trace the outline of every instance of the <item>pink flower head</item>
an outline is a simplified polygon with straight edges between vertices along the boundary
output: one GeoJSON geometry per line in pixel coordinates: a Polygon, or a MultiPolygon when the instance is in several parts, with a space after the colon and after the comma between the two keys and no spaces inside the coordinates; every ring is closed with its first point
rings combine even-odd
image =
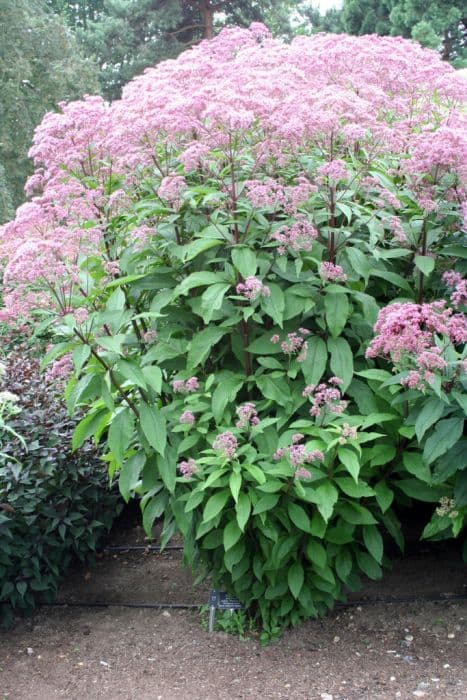
{"type": "Polygon", "coordinates": [[[349,174],[345,162],[339,159],[336,159],[318,167],[317,172],[320,177],[326,177],[335,182],[346,179],[349,174]]]}
{"type": "Polygon", "coordinates": [[[66,354],[59,359],[54,362],[51,367],[47,370],[45,378],[47,382],[58,379],[64,379],[68,377],[71,373],[73,369],[73,365],[72,358],[70,354],[66,354]]]}
{"type": "Polygon", "coordinates": [[[157,191],[157,193],[161,199],[164,199],[171,203],[175,208],[179,208],[180,202],[180,195],[186,187],[186,182],[184,176],[170,175],[163,178],[157,191]]]}
{"type": "Polygon", "coordinates": [[[259,279],[254,276],[251,276],[245,279],[244,283],[239,283],[236,288],[237,294],[242,296],[251,301],[252,301],[261,296],[265,296],[265,297],[270,295],[270,291],[269,287],[265,286],[259,279]]]}
{"type": "Polygon", "coordinates": [[[259,421],[255,404],[251,402],[247,402],[235,410],[239,419],[236,424],[237,429],[242,429],[248,427],[257,425],[259,421]]]}
{"type": "Polygon", "coordinates": [[[296,221],[292,226],[284,226],[270,236],[274,240],[280,244],[278,250],[280,255],[285,254],[287,248],[296,252],[311,250],[313,242],[318,237],[318,232],[314,226],[306,220],[302,219],[296,221]]]}
{"type": "MultiPolygon", "coordinates": [[[[288,333],[285,340],[281,342],[281,348],[285,355],[297,355],[297,361],[302,362],[306,359],[308,347],[308,342],[303,338],[307,333],[302,332],[307,329],[300,328],[299,333],[293,332],[288,333]]],[[[273,336],[274,338],[279,336],[273,336]]]]}
{"type": "Polygon", "coordinates": [[[187,461],[182,461],[178,466],[180,472],[184,477],[185,479],[189,479],[193,474],[199,472],[199,467],[194,459],[190,459],[187,461]]]}
{"type": "Polygon", "coordinates": [[[145,343],[149,345],[150,344],[154,343],[157,337],[157,331],[152,329],[145,332],[142,337],[144,342],[145,343]]]}
{"type": "Polygon", "coordinates": [[[311,417],[319,417],[328,414],[340,414],[344,412],[347,406],[347,402],[342,400],[342,395],[337,386],[343,382],[339,377],[333,377],[326,383],[322,383],[317,386],[313,385],[307,385],[302,393],[304,397],[312,399],[312,406],[309,412],[311,417]]]}
{"type": "Polygon", "coordinates": [[[174,393],[184,393],[182,394],[192,393],[196,392],[199,388],[199,383],[197,377],[192,377],[186,381],[182,380],[175,380],[172,382],[172,386],[174,393]]]}
{"type": "Polygon", "coordinates": [[[300,442],[304,439],[304,435],[299,433],[295,433],[297,434],[293,434],[291,438],[292,443],[295,444],[300,442]]]}
{"type": "Polygon", "coordinates": [[[193,413],[190,411],[185,411],[181,414],[180,419],[180,423],[184,424],[193,425],[195,421],[195,417],[193,413]]]}
{"type": "Polygon", "coordinates": [[[231,459],[235,456],[238,445],[238,441],[231,431],[227,431],[219,434],[216,438],[213,443],[213,448],[221,452],[226,459],[231,459]]]}
{"type": "Polygon", "coordinates": [[[294,471],[294,479],[299,480],[306,480],[311,478],[311,474],[309,470],[303,467],[300,467],[294,471]]]}
{"type": "Polygon", "coordinates": [[[454,290],[450,298],[452,303],[455,308],[459,308],[460,306],[467,305],[467,279],[464,279],[461,274],[453,271],[448,271],[443,274],[443,280],[447,286],[453,288],[454,290]]]}
{"type": "Polygon", "coordinates": [[[320,266],[320,274],[324,281],[339,281],[343,282],[347,280],[347,276],[344,272],[343,268],[330,262],[322,262],[320,266]]]}
{"type": "Polygon", "coordinates": [[[280,336],[278,334],[274,334],[270,339],[271,343],[276,344],[280,342],[280,336]]]}

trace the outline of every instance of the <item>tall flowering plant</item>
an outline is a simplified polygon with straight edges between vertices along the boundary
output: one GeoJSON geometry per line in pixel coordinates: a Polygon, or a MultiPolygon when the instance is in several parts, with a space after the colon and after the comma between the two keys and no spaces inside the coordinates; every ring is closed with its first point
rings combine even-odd
{"type": "Polygon", "coordinates": [[[109,106],[97,98],[62,106],[61,113],[46,115],[31,151],[38,168],[28,185],[32,198],[0,232],[0,252],[5,262],[3,319],[36,316],[57,341],[46,358],[58,376],[71,372],[66,394],[70,410],[87,411],[74,434],[75,449],[91,437],[106,441],[110,474],[118,479],[123,497],[139,494],[147,532],[164,515],[163,544],[177,528],[184,534],[186,562],[199,564],[258,614],[267,631],[325,611],[364,575],[377,578],[384,561],[382,531],[404,544],[392,504],[410,499],[432,501],[435,516],[425,535],[460,534],[467,506],[463,438],[466,324],[463,237],[467,140],[461,103],[467,83],[433,53],[401,39],[320,36],[296,39],[289,47],[272,39],[260,24],[248,30],[233,29],[144,74],[125,87],[122,100],[109,106]]]}

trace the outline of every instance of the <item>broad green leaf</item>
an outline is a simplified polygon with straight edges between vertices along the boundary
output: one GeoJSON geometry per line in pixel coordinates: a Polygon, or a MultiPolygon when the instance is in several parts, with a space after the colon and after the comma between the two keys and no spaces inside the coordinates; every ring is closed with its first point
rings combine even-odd
{"type": "Polygon", "coordinates": [[[117,287],[107,300],[106,309],[110,311],[119,311],[125,309],[126,298],[124,293],[122,289],[118,288],[117,287]]]}
{"type": "Polygon", "coordinates": [[[268,374],[264,374],[256,377],[256,383],[262,395],[267,398],[272,400],[282,406],[286,406],[291,399],[289,384],[284,377],[272,377],[268,374]]]}
{"type": "Polygon", "coordinates": [[[237,503],[242,482],[242,478],[240,473],[236,472],[232,472],[229,479],[229,485],[233,499],[237,503]]]}
{"type": "Polygon", "coordinates": [[[345,494],[353,498],[361,498],[374,496],[375,494],[374,490],[363,481],[359,481],[356,483],[351,477],[335,477],[334,481],[345,494]]]}
{"type": "Polygon", "coordinates": [[[147,389],[146,381],[143,372],[137,364],[128,360],[122,360],[124,359],[118,361],[115,367],[116,371],[133,384],[140,387],[145,390],[147,389]]]}
{"type": "Polygon", "coordinates": [[[454,418],[445,419],[438,422],[433,432],[426,441],[423,454],[425,461],[430,464],[452,447],[463,435],[464,420],[460,417],[452,417],[454,418]]]}
{"type": "Polygon", "coordinates": [[[375,525],[363,526],[363,539],[366,547],[374,559],[381,565],[383,554],[383,539],[379,531],[375,525]]]}
{"type": "Polygon", "coordinates": [[[249,496],[245,493],[241,492],[239,495],[238,500],[235,507],[237,516],[237,522],[241,530],[244,531],[245,527],[250,515],[251,509],[251,502],[249,496]]]}
{"type": "Polygon", "coordinates": [[[300,364],[302,372],[307,384],[318,384],[325,371],[328,357],[327,347],[325,341],[318,336],[313,336],[307,339],[308,345],[307,355],[304,361],[300,364]]]}
{"type": "Polygon", "coordinates": [[[367,577],[371,579],[376,580],[380,579],[382,575],[382,571],[380,565],[376,562],[374,558],[365,552],[361,552],[360,550],[356,550],[356,556],[357,562],[359,567],[367,577]]]}
{"type": "Polygon", "coordinates": [[[229,489],[224,489],[217,492],[210,497],[206,503],[203,513],[203,522],[207,522],[216,517],[224,507],[229,499],[231,495],[229,489]]]}
{"type": "Polygon", "coordinates": [[[288,514],[291,520],[296,527],[305,532],[309,533],[311,524],[310,519],[304,508],[297,504],[290,501],[287,507],[288,514]]]}
{"type": "Polygon", "coordinates": [[[279,495],[272,493],[263,495],[257,502],[252,513],[256,515],[266,511],[270,510],[276,506],[279,500],[279,495]]]}
{"type": "Polygon", "coordinates": [[[227,281],[224,276],[219,273],[204,271],[200,272],[193,272],[180,283],[173,294],[184,295],[193,288],[200,286],[206,286],[217,283],[227,281]]]}
{"type": "Polygon", "coordinates": [[[140,422],[143,433],[149,443],[160,455],[164,455],[166,445],[167,437],[166,421],[165,417],[158,408],[142,402],[139,406],[140,422]]]}
{"type": "Polygon", "coordinates": [[[397,288],[400,288],[412,293],[411,287],[408,281],[403,277],[399,274],[384,270],[379,270],[372,268],[370,271],[370,276],[380,278],[385,280],[389,282],[397,288]]]}
{"type": "Polygon", "coordinates": [[[146,459],[144,453],[138,452],[125,461],[121,466],[118,483],[120,492],[124,500],[128,502],[132,492],[137,485],[140,477],[141,470],[143,469],[146,459]]]}
{"type": "Polygon", "coordinates": [[[379,443],[371,449],[369,454],[371,462],[371,467],[387,464],[393,460],[396,454],[396,450],[393,444],[386,443],[379,443]]]}
{"type": "Polygon", "coordinates": [[[352,568],[352,557],[350,552],[348,548],[344,546],[340,546],[335,560],[335,564],[336,572],[340,579],[345,583],[346,583],[351,572],[352,568]]]}
{"type": "Polygon", "coordinates": [[[269,288],[270,292],[269,296],[261,297],[261,305],[265,313],[271,317],[274,322],[282,328],[285,303],[284,295],[280,286],[276,284],[272,283],[267,285],[269,288]]]}
{"type": "Polygon", "coordinates": [[[225,294],[229,290],[231,285],[227,283],[216,283],[218,284],[211,285],[205,290],[201,297],[201,305],[205,312],[203,315],[204,324],[208,324],[211,320],[214,312],[222,307],[225,294]]]}
{"type": "Polygon", "coordinates": [[[348,448],[343,447],[339,447],[337,452],[338,458],[343,465],[353,478],[356,484],[358,484],[358,478],[360,470],[360,462],[357,454],[352,450],[348,448]]]}
{"type": "Polygon", "coordinates": [[[392,490],[388,487],[385,481],[379,481],[374,487],[375,492],[376,500],[380,508],[382,513],[386,512],[390,506],[394,498],[394,494],[392,490]]]}
{"type": "Polygon", "coordinates": [[[237,523],[236,519],[232,519],[227,525],[224,530],[223,537],[223,543],[225,551],[227,551],[233,547],[237,543],[241,536],[242,532],[239,527],[237,523]]]}
{"type": "Polygon", "coordinates": [[[279,343],[275,344],[271,342],[271,338],[275,333],[271,331],[255,339],[248,347],[247,351],[253,354],[266,355],[278,354],[282,352],[281,348],[279,343]]]}
{"type": "Polygon", "coordinates": [[[84,442],[92,436],[100,423],[104,414],[110,415],[106,409],[102,409],[90,413],[83,418],[77,425],[74,431],[72,441],[72,451],[74,451],[83,445],[84,442]]]}
{"type": "Polygon", "coordinates": [[[403,463],[405,468],[408,472],[424,482],[431,483],[432,479],[430,468],[426,463],[422,455],[418,452],[414,452],[404,451],[403,456],[403,463]]]}
{"type": "Polygon", "coordinates": [[[300,594],[304,581],[304,572],[303,568],[299,562],[296,562],[289,568],[287,577],[288,585],[291,592],[296,600],[300,594]]]}
{"type": "Polygon", "coordinates": [[[230,376],[221,376],[219,383],[212,395],[212,410],[214,418],[217,424],[222,422],[223,417],[226,406],[234,401],[238,392],[243,385],[245,379],[236,375],[232,375],[230,376]]]}
{"type": "Polygon", "coordinates": [[[179,258],[185,262],[192,260],[202,253],[214,247],[225,245],[225,241],[209,238],[207,239],[198,239],[193,241],[186,245],[179,247],[176,253],[179,258]]]}
{"type": "Polygon", "coordinates": [[[337,510],[341,516],[345,521],[354,525],[373,525],[377,522],[370,511],[365,507],[353,502],[343,502],[338,503],[337,510]]]}
{"type": "Polygon", "coordinates": [[[446,404],[436,397],[432,397],[424,404],[415,422],[415,431],[419,442],[421,442],[426,431],[435,423],[440,419],[444,410],[446,404]]]}
{"type": "Polygon", "coordinates": [[[416,266],[425,276],[429,276],[433,272],[435,265],[435,260],[433,257],[427,256],[416,255],[414,261],[416,266]]]}
{"type": "Polygon", "coordinates": [[[176,452],[174,455],[173,450],[167,450],[165,454],[161,454],[157,455],[157,465],[159,473],[166,487],[170,493],[174,492],[176,483],[177,469],[176,452]]]}
{"type": "Polygon", "coordinates": [[[342,379],[343,383],[341,387],[342,391],[344,392],[351,382],[353,374],[353,354],[349,343],[342,337],[336,338],[329,338],[327,344],[328,349],[331,356],[330,367],[334,375],[342,379]]]}
{"type": "Polygon", "coordinates": [[[158,366],[154,365],[150,365],[142,368],[142,372],[144,376],[146,383],[154,390],[156,394],[160,394],[162,387],[162,374],[161,370],[158,366]]]}
{"type": "Polygon", "coordinates": [[[324,299],[326,322],[331,334],[333,338],[337,338],[341,333],[348,319],[350,308],[349,302],[346,294],[340,294],[329,292],[327,292],[324,299]]]}
{"type": "Polygon", "coordinates": [[[449,487],[446,485],[429,485],[415,478],[400,479],[392,483],[396,486],[408,496],[416,500],[427,502],[438,502],[441,497],[449,495],[449,487]]]}
{"type": "Polygon", "coordinates": [[[236,246],[231,249],[232,260],[235,267],[237,269],[244,279],[255,275],[257,268],[257,261],[256,256],[253,250],[246,246],[236,246]]]}
{"type": "Polygon", "coordinates": [[[325,522],[328,522],[333,512],[335,504],[338,498],[338,492],[331,482],[325,482],[316,489],[315,493],[317,506],[320,513],[325,522]]]}
{"type": "Polygon", "coordinates": [[[327,563],[327,554],[325,548],[318,542],[309,538],[306,548],[306,555],[310,562],[311,562],[320,568],[324,568],[327,563]]]}
{"type": "Polygon", "coordinates": [[[122,345],[127,339],[126,334],[119,334],[112,336],[103,336],[96,339],[96,343],[105,350],[118,354],[123,354],[122,345]]]}
{"type": "Polygon", "coordinates": [[[76,374],[79,375],[84,365],[90,356],[91,351],[89,345],[79,345],[73,349],[72,355],[73,363],[75,370],[76,374]]]}
{"type": "Polygon", "coordinates": [[[206,328],[195,335],[189,346],[187,361],[187,368],[191,370],[204,363],[209,355],[211,350],[228,331],[222,328],[212,326],[206,328]]]}
{"type": "Polygon", "coordinates": [[[134,432],[134,414],[129,407],[125,407],[116,414],[111,421],[108,433],[108,444],[114,458],[118,465],[122,463],[125,452],[130,445],[134,432]]]}

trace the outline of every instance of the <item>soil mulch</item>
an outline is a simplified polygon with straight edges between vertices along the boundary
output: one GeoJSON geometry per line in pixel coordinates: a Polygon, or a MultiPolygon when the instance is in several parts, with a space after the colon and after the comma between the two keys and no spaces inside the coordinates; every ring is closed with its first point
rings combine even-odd
{"type": "MultiPolygon", "coordinates": [[[[437,545],[396,560],[382,582],[369,582],[357,597],[364,602],[336,610],[324,620],[313,620],[285,633],[279,641],[263,648],[254,634],[245,640],[222,632],[210,634],[203,628],[198,611],[125,608],[121,607],[97,608],[65,607],[42,608],[31,620],[19,620],[11,631],[0,633],[0,700],[48,700],[52,698],[127,700],[213,700],[271,698],[334,700],[368,700],[425,698],[463,700],[467,697],[467,640],[465,623],[467,602],[459,601],[364,604],[376,598],[451,595],[467,594],[465,571],[458,550],[437,545]]],[[[103,554],[91,569],[78,569],[70,575],[59,593],[61,603],[206,603],[208,587],[194,588],[190,574],[182,568],[180,553],[171,551],[163,554],[130,552],[103,554]]],[[[142,530],[135,528],[120,535],[112,544],[144,544],[142,530]]]]}

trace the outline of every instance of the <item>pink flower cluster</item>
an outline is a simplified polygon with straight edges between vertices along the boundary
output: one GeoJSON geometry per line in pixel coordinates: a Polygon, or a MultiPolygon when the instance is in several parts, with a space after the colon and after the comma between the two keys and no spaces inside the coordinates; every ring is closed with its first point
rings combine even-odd
{"type": "Polygon", "coordinates": [[[217,436],[213,443],[213,448],[221,452],[226,459],[231,459],[235,457],[238,444],[237,438],[229,431],[225,431],[217,436]]]}
{"type": "Polygon", "coordinates": [[[180,393],[184,394],[196,392],[199,388],[199,382],[196,377],[192,377],[187,380],[175,380],[172,382],[172,386],[174,393],[180,393]]]}
{"type": "Polygon", "coordinates": [[[337,159],[329,162],[317,168],[317,173],[319,177],[323,178],[327,178],[332,181],[336,182],[347,179],[349,175],[346,164],[343,160],[337,159]]]}
{"type": "Polygon", "coordinates": [[[313,242],[318,237],[318,231],[308,220],[298,220],[290,226],[284,226],[275,233],[271,235],[271,238],[279,243],[278,251],[280,255],[283,255],[290,249],[296,252],[311,250],[313,242]]]}
{"type": "Polygon", "coordinates": [[[186,182],[184,176],[170,175],[163,178],[157,191],[157,193],[161,199],[164,199],[171,203],[174,207],[178,209],[180,204],[180,196],[184,189],[186,189],[186,182]]]}
{"type": "Polygon", "coordinates": [[[446,307],[446,302],[442,300],[429,304],[395,303],[380,310],[374,329],[376,334],[365,354],[367,358],[383,357],[392,361],[398,370],[409,369],[409,374],[400,382],[411,388],[422,388],[434,379],[434,370],[443,370],[447,365],[440,348],[436,345],[435,336],[443,336],[454,345],[467,343],[467,320],[464,314],[453,314],[452,309],[446,307]]]}
{"type": "Polygon", "coordinates": [[[237,284],[236,288],[237,294],[242,296],[251,301],[255,300],[260,296],[264,296],[266,297],[270,295],[270,289],[265,285],[255,276],[250,276],[245,279],[243,283],[237,284]]]}
{"type": "Polygon", "coordinates": [[[328,281],[337,281],[344,282],[347,280],[347,276],[344,272],[343,268],[330,262],[322,262],[320,265],[320,274],[323,280],[328,281]]]}
{"type": "Polygon", "coordinates": [[[304,339],[311,333],[307,328],[299,328],[297,332],[292,332],[288,333],[286,339],[281,342],[280,335],[274,334],[271,338],[271,342],[274,344],[281,343],[281,348],[285,355],[297,355],[297,362],[304,362],[307,356],[308,346],[308,342],[304,339]]]}
{"type": "Polygon", "coordinates": [[[463,278],[461,274],[454,271],[448,271],[443,274],[443,280],[447,286],[454,289],[450,298],[452,303],[455,308],[459,308],[461,306],[467,305],[467,279],[463,278]]]}
{"type": "Polygon", "coordinates": [[[190,411],[185,411],[181,414],[180,419],[180,423],[189,425],[193,425],[195,422],[195,415],[190,411]]]}
{"type": "Polygon", "coordinates": [[[318,385],[307,385],[303,392],[303,396],[312,400],[312,406],[309,412],[311,417],[325,417],[325,415],[330,413],[335,414],[342,414],[346,409],[348,402],[342,400],[342,394],[338,387],[342,383],[342,379],[333,376],[326,383],[322,383],[318,385]]]}
{"type": "Polygon", "coordinates": [[[149,345],[154,343],[157,338],[157,331],[153,329],[150,329],[145,332],[142,337],[143,337],[144,344],[145,343],[149,345]]]}
{"type": "Polygon", "coordinates": [[[257,425],[259,423],[259,419],[257,415],[256,405],[252,402],[247,402],[241,406],[236,409],[238,420],[236,423],[236,427],[239,429],[243,429],[248,427],[257,425]]]}
{"type": "Polygon", "coordinates": [[[59,359],[55,361],[47,371],[45,377],[47,382],[58,379],[64,379],[68,377],[71,373],[73,369],[73,365],[72,358],[70,354],[66,354],[59,359]]]}
{"type": "Polygon", "coordinates": [[[294,434],[291,439],[292,444],[286,447],[277,449],[273,456],[276,461],[286,457],[290,460],[290,464],[295,470],[295,479],[309,479],[311,475],[309,471],[303,468],[303,464],[319,461],[324,461],[324,455],[321,451],[316,449],[311,451],[307,450],[305,445],[299,444],[305,437],[301,434],[294,434]]]}
{"type": "Polygon", "coordinates": [[[178,466],[180,472],[184,477],[185,479],[189,479],[191,476],[199,471],[198,465],[194,459],[188,459],[190,460],[180,462],[178,466]]]}

